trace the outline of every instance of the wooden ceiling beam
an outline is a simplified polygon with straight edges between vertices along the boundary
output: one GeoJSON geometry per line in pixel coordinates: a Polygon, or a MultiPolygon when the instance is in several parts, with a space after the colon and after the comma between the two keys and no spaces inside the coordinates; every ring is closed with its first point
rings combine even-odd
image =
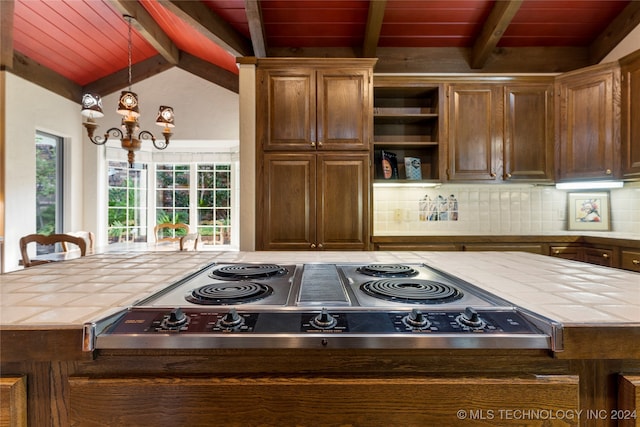
{"type": "Polygon", "coordinates": [[[186,22],[209,39],[230,52],[235,56],[252,56],[253,52],[251,42],[238,32],[228,23],[203,3],[199,1],[187,0],[159,0],[157,1],[181,19],[186,22]]]}
{"type": "MultiPolygon", "coordinates": [[[[105,77],[88,84],[83,87],[83,93],[88,92],[100,93],[103,97],[111,93],[124,89],[128,86],[128,68],[125,68],[105,77]]],[[[174,65],[165,60],[161,55],[157,55],[148,59],[132,65],[132,84],[146,79],[173,67],[174,65]]]]}
{"type": "Polygon", "coordinates": [[[375,57],[381,31],[387,0],[379,0],[375,1],[371,1],[369,5],[367,21],[365,32],[362,55],[364,57],[375,57]]]}
{"type": "Polygon", "coordinates": [[[590,59],[591,64],[596,64],[602,61],[626,36],[640,24],[640,1],[631,1],[623,10],[591,44],[589,47],[590,59]]]}
{"type": "Polygon", "coordinates": [[[235,93],[239,93],[239,76],[223,68],[182,51],[182,55],[180,63],[178,67],[188,72],[235,93]]]}
{"type": "Polygon", "coordinates": [[[264,23],[262,17],[260,4],[260,0],[245,0],[245,7],[252,44],[255,57],[266,57],[266,38],[264,28],[264,23]]]}
{"type": "Polygon", "coordinates": [[[12,72],[16,75],[74,102],[80,104],[83,92],[82,87],[63,76],[19,53],[15,52],[14,54],[12,72]]]}
{"type": "Polygon", "coordinates": [[[0,69],[11,68],[13,67],[13,28],[14,6],[15,5],[14,0],[0,0],[0,69]]]}
{"type": "Polygon", "coordinates": [[[523,0],[512,0],[508,1],[497,1],[485,23],[479,37],[477,39],[471,52],[471,58],[470,65],[472,69],[481,69],[498,43],[513,18],[523,3],[523,0]]]}
{"type": "Polygon", "coordinates": [[[111,4],[122,14],[131,16],[135,18],[132,22],[132,26],[146,39],[163,58],[172,64],[177,65],[180,59],[180,54],[179,50],[169,37],[141,4],[136,0],[110,0],[111,4]]]}

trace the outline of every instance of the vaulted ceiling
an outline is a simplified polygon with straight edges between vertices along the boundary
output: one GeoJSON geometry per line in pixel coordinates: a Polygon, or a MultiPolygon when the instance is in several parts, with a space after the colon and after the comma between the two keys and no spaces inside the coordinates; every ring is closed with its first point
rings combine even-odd
{"type": "Polygon", "coordinates": [[[450,73],[479,73],[562,72],[598,63],[626,36],[640,24],[640,1],[618,0],[212,0],[0,0],[1,24],[0,66],[70,99],[79,100],[83,91],[88,90],[106,94],[125,88],[128,78],[128,24],[123,15],[133,16],[132,82],[136,82],[172,67],[178,67],[233,91],[238,92],[238,71],[235,57],[379,57],[375,72],[450,73]]]}

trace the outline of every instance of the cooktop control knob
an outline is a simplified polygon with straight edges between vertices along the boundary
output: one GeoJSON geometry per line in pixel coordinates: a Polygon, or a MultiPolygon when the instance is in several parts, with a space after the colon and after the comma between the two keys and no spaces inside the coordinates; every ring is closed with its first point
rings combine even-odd
{"type": "Polygon", "coordinates": [[[169,314],[165,316],[161,323],[161,327],[164,329],[178,329],[188,324],[189,318],[180,308],[174,308],[169,314]]]}
{"type": "Polygon", "coordinates": [[[238,314],[236,309],[233,308],[220,319],[219,323],[221,327],[226,328],[235,328],[241,326],[244,322],[244,318],[238,314]]]}
{"type": "Polygon", "coordinates": [[[408,315],[404,317],[403,322],[408,326],[414,328],[421,329],[425,329],[429,327],[430,323],[426,316],[418,309],[413,309],[408,315]]]}
{"type": "Polygon", "coordinates": [[[485,323],[479,316],[476,310],[471,307],[467,307],[464,313],[460,314],[456,319],[461,325],[476,329],[480,329],[484,327],[485,323]]]}
{"type": "Polygon", "coordinates": [[[326,308],[322,308],[321,312],[311,320],[311,324],[315,327],[321,329],[331,329],[336,325],[337,321],[327,310],[326,308]]]}

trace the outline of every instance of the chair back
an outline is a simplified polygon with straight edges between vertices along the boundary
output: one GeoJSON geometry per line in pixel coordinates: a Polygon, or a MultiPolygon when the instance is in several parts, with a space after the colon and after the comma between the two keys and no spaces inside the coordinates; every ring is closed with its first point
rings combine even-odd
{"type": "MultiPolygon", "coordinates": [[[[80,237],[84,239],[86,243],[87,249],[89,253],[93,252],[94,248],[94,244],[95,236],[93,232],[87,231],[78,231],[74,232],[70,232],[64,233],[71,236],[80,237]]],[[[61,242],[62,250],[66,252],[68,251],[67,242],[61,242]]]]}
{"type": "Polygon", "coordinates": [[[24,268],[46,263],[51,261],[39,260],[31,260],[28,254],[27,246],[31,243],[35,243],[43,245],[52,245],[58,243],[72,243],[78,246],[82,257],[86,255],[87,247],[86,241],[81,237],[74,236],[67,234],[52,234],[47,236],[39,234],[31,234],[24,236],[20,239],[19,244],[24,268]]]}
{"type": "Polygon", "coordinates": [[[154,228],[154,234],[156,239],[156,243],[165,242],[179,242],[179,248],[181,251],[191,249],[196,251],[199,239],[199,233],[190,233],[189,225],[184,223],[164,223],[162,224],[157,224],[154,228]],[[178,230],[183,232],[178,234],[178,230]],[[168,231],[166,230],[176,230],[174,231],[168,231]],[[191,246],[191,242],[193,242],[193,246],[191,246]]]}

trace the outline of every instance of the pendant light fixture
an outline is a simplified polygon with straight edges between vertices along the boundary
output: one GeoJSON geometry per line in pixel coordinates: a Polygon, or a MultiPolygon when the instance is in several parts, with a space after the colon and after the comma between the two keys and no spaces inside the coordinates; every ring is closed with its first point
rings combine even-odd
{"type": "Polygon", "coordinates": [[[132,23],[133,17],[125,14],[124,18],[128,23],[128,90],[121,92],[117,112],[122,116],[121,128],[113,127],[107,130],[103,136],[94,136],[94,132],[98,126],[94,119],[104,116],[101,97],[94,93],[83,94],[81,114],[87,119],[83,124],[92,143],[103,146],[107,141],[110,135],[120,139],[122,148],[128,151],[128,162],[131,168],[135,159],[135,152],[141,149],[141,140],[151,140],[155,148],[162,150],[168,146],[172,134],[171,129],[175,126],[173,109],[168,106],[160,106],[156,120],[156,124],[163,127],[164,141],[157,141],[155,137],[151,132],[146,130],[140,131],[138,119],[140,115],[137,94],[132,91],[132,23]]]}

